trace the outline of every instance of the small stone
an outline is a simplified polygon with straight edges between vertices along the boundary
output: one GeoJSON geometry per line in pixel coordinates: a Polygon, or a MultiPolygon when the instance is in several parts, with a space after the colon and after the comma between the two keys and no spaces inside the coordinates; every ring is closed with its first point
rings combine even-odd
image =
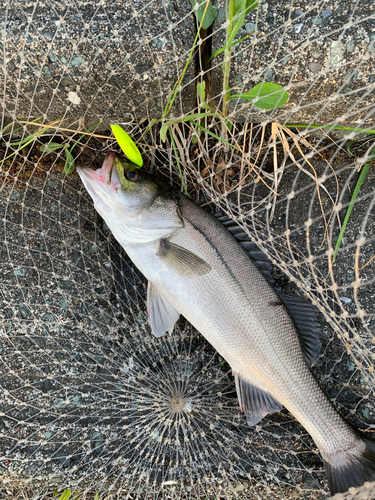
{"type": "Polygon", "coordinates": [[[336,66],[343,61],[345,52],[345,48],[342,42],[338,41],[333,41],[331,42],[330,55],[330,67],[332,67],[336,66]]]}
{"type": "Polygon", "coordinates": [[[52,435],[52,433],[48,431],[47,431],[44,433],[44,437],[47,439],[49,439],[52,435]]]}
{"type": "Polygon", "coordinates": [[[316,74],[319,73],[322,68],[322,64],[318,63],[309,63],[308,67],[311,72],[316,74]]]}
{"type": "Polygon", "coordinates": [[[48,66],[44,66],[42,70],[42,74],[43,73],[45,77],[50,78],[51,76],[51,71],[49,67],[48,66]]]}
{"type": "Polygon", "coordinates": [[[61,85],[64,87],[73,87],[74,85],[74,84],[73,80],[69,77],[65,77],[61,79],[61,85]]]}
{"type": "Polygon", "coordinates": [[[370,416],[369,409],[370,408],[366,407],[362,410],[362,413],[365,418],[369,418],[370,416]]]}
{"type": "Polygon", "coordinates": [[[96,254],[99,250],[99,248],[96,244],[92,244],[94,245],[90,246],[89,252],[92,254],[96,254]]]}
{"type": "Polygon", "coordinates": [[[251,22],[245,24],[245,29],[248,34],[254,33],[256,29],[256,24],[251,22]]]}
{"type": "Polygon", "coordinates": [[[61,61],[64,65],[65,64],[67,63],[67,59],[63,56],[61,57],[61,61]]]}
{"type": "Polygon", "coordinates": [[[314,18],[312,22],[314,23],[312,24],[318,25],[322,24],[322,19],[320,18],[314,18]]]}
{"type": "Polygon", "coordinates": [[[62,299],[58,302],[60,306],[61,307],[65,309],[68,308],[68,303],[64,300],[66,299],[62,299]]]}
{"type": "Polygon", "coordinates": [[[57,398],[53,400],[53,405],[57,408],[63,408],[67,406],[68,404],[66,400],[59,398],[57,398]]]}
{"type": "Polygon", "coordinates": [[[56,189],[57,183],[54,181],[50,180],[48,181],[47,181],[45,189],[47,190],[45,191],[52,191],[56,189]]]}
{"type": "Polygon", "coordinates": [[[23,268],[18,268],[20,269],[14,269],[13,273],[15,276],[19,276],[21,277],[25,276],[26,272],[27,271],[23,268]]]}
{"type": "Polygon", "coordinates": [[[330,17],[333,13],[331,8],[329,6],[328,8],[324,10],[321,14],[322,17],[325,18],[330,17]]]}
{"type": "Polygon", "coordinates": [[[270,25],[274,24],[274,14],[269,10],[266,15],[266,20],[270,25]]]}
{"type": "Polygon", "coordinates": [[[76,105],[79,105],[81,101],[81,99],[79,96],[76,92],[70,91],[69,93],[68,91],[67,99],[71,102],[76,105]]]}
{"type": "Polygon", "coordinates": [[[46,326],[48,325],[42,324],[41,327],[42,332],[41,330],[42,335],[44,335],[48,336],[50,332],[49,333],[49,328],[46,326]]]}
{"type": "Polygon", "coordinates": [[[345,297],[339,297],[342,302],[346,304],[350,304],[352,301],[352,299],[345,297]]]}
{"type": "Polygon", "coordinates": [[[19,310],[22,318],[25,319],[30,319],[31,317],[31,312],[25,304],[21,301],[19,303],[19,310]]]}
{"type": "MultiPolygon", "coordinates": [[[[53,314],[49,313],[46,313],[41,317],[42,321],[53,321],[54,319],[54,318],[53,314]]],[[[42,325],[42,327],[45,326],[45,329],[46,327],[48,331],[48,328],[46,326],[46,325],[42,325]]]]}
{"type": "Polygon", "coordinates": [[[230,483],[229,481],[228,487],[229,485],[229,489],[234,493],[237,493],[242,491],[245,489],[244,485],[240,482],[234,482],[230,483]]]}
{"type": "Polygon", "coordinates": [[[62,464],[67,467],[69,467],[71,464],[72,460],[70,458],[66,458],[71,454],[67,451],[69,450],[62,449],[64,450],[60,450],[54,457],[56,459],[62,464]]]}
{"type": "Polygon", "coordinates": [[[15,192],[10,195],[10,200],[13,201],[18,201],[20,196],[20,193],[19,192],[15,192]]]}
{"type": "Polygon", "coordinates": [[[355,50],[356,44],[355,40],[349,40],[346,44],[346,49],[348,53],[353,53],[355,50]]]}
{"type": "Polygon", "coordinates": [[[65,244],[65,245],[69,246],[73,246],[72,245],[74,241],[74,237],[75,236],[71,235],[69,236],[68,236],[63,240],[65,244]]]}
{"type": "Polygon", "coordinates": [[[293,56],[289,55],[287,56],[281,60],[281,62],[284,66],[293,58],[291,57],[293,56]]]}
{"type": "Polygon", "coordinates": [[[153,38],[152,41],[157,48],[160,49],[164,46],[164,42],[158,38],[153,38]]]}
{"type": "Polygon", "coordinates": [[[72,288],[74,284],[71,280],[61,280],[60,283],[59,282],[61,288],[66,289],[68,290],[72,288]]]}
{"type": "Polygon", "coordinates": [[[275,79],[275,73],[272,68],[268,68],[264,74],[264,77],[265,81],[269,82],[273,82],[275,79]]]}
{"type": "Polygon", "coordinates": [[[312,52],[311,56],[316,59],[320,58],[322,54],[322,52],[320,51],[316,51],[312,52]]]}
{"type": "Polygon", "coordinates": [[[355,369],[355,365],[352,361],[348,360],[347,362],[348,370],[350,371],[354,371],[355,369]]]}
{"type": "Polygon", "coordinates": [[[95,432],[92,436],[91,443],[91,447],[93,450],[95,455],[100,454],[102,451],[104,446],[105,440],[105,436],[99,432],[95,432]]]}
{"type": "Polygon", "coordinates": [[[368,51],[370,54],[375,54],[375,34],[373,34],[369,36],[369,40],[368,51]]]}
{"type": "Polygon", "coordinates": [[[291,17],[293,20],[303,15],[303,10],[301,9],[296,9],[296,10],[292,12],[291,17]]]}
{"type": "Polygon", "coordinates": [[[74,56],[70,62],[70,65],[71,67],[76,66],[78,66],[84,63],[85,61],[85,59],[81,56],[74,56]]]}
{"type": "Polygon", "coordinates": [[[6,307],[5,306],[4,311],[5,318],[9,318],[8,319],[12,317],[13,316],[13,312],[11,308],[10,307],[6,307]]]}

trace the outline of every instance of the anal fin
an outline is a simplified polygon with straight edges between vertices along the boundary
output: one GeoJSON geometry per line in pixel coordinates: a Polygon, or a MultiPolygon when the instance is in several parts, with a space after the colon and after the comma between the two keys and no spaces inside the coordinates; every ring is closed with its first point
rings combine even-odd
{"type": "Polygon", "coordinates": [[[265,416],[281,410],[283,406],[267,392],[242,379],[239,375],[234,373],[236,389],[240,407],[245,414],[249,426],[254,426],[265,416]]]}
{"type": "Polygon", "coordinates": [[[149,314],[151,327],[153,334],[157,337],[161,337],[167,330],[171,335],[175,324],[178,319],[180,314],[170,302],[169,298],[165,293],[162,288],[157,286],[150,281],[148,281],[147,302],[147,310],[149,314]]]}

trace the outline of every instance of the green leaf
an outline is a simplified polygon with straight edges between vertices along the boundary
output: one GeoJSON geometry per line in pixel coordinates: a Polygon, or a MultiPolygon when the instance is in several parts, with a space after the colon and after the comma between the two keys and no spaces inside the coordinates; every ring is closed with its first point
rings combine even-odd
{"type": "Polygon", "coordinates": [[[82,492],[79,492],[75,494],[74,495],[71,499],[72,500],[77,500],[81,499],[81,498],[83,495],[84,491],[80,491],[82,492]]]}
{"type": "Polygon", "coordinates": [[[99,494],[97,491],[95,494],[94,500],[99,500],[99,494]]]}
{"type": "MultiPolygon", "coordinates": [[[[218,14],[217,7],[212,5],[212,0],[207,8],[201,27],[204,29],[208,29],[212,25],[216,18],[218,14]]],[[[206,8],[207,0],[191,0],[191,4],[193,9],[194,9],[196,5],[199,5],[198,10],[193,10],[200,24],[202,21],[203,15],[206,8]]]]}
{"type": "Polygon", "coordinates": [[[68,500],[71,494],[71,490],[65,490],[61,495],[59,500],[68,500]]]}
{"type": "Polygon", "coordinates": [[[247,92],[242,93],[229,96],[231,100],[240,98],[245,99],[249,101],[253,101],[255,100],[254,104],[257,108],[262,109],[273,109],[278,108],[282,106],[287,102],[289,95],[287,91],[280,85],[267,82],[262,82],[253,87],[252,89],[247,92]]]}
{"type": "Polygon", "coordinates": [[[166,121],[164,124],[163,122],[160,132],[160,137],[163,143],[166,141],[166,136],[168,125],[168,124],[166,121]]]}
{"type": "Polygon", "coordinates": [[[65,150],[66,154],[66,160],[65,164],[64,169],[65,174],[68,175],[70,174],[74,171],[75,167],[75,161],[73,156],[70,151],[66,148],[65,150]]]}
{"type": "Polygon", "coordinates": [[[235,10],[234,17],[236,21],[232,29],[231,33],[226,42],[227,46],[231,46],[235,43],[233,41],[238,32],[245,23],[245,17],[249,12],[257,7],[258,3],[251,0],[235,0],[235,10]]]}
{"type": "MultiPolygon", "coordinates": [[[[216,51],[211,55],[206,64],[206,65],[215,57],[221,53],[225,51],[225,47],[222,47],[216,51]]],[[[251,34],[248,34],[242,38],[233,42],[232,45],[232,47],[237,44],[248,38],[251,34]]]]}
{"type": "Polygon", "coordinates": [[[187,197],[190,197],[185,184],[183,176],[179,159],[178,152],[173,136],[172,130],[171,129],[169,130],[171,142],[172,144],[177,162],[178,167],[183,188],[187,197]]]}
{"type": "Polygon", "coordinates": [[[204,103],[205,101],[205,81],[200,82],[202,83],[197,83],[197,90],[198,96],[200,103],[204,103]]]}
{"type": "Polygon", "coordinates": [[[204,127],[198,124],[197,123],[197,128],[205,132],[209,135],[215,138],[219,141],[229,146],[234,149],[239,150],[237,151],[243,152],[238,147],[224,140],[220,137],[204,127]]]}
{"type": "MultiPolygon", "coordinates": [[[[352,195],[350,203],[347,209],[337,241],[334,251],[333,258],[333,262],[335,261],[338,251],[341,245],[342,239],[344,235],[346,228],[348,222],[356,199],[358,196],[361,187],[364,181],[371,166],[371,163],[366,163],[362,168],[360,175],[358,179],[352,195]]],[[[372,158],[375,154],[375,146],[370,153],[370,161],[372,158]]]]}
{"type": "Polygon", "coordinates": [[[251,11],[255,9],[258,5],[257,1],[251,0],[236,0],[235,5],[235,15],[237,16],[241,9],[241,14],[245,14],[246,15],[251,11]]]}
{"type": "Polygon", "coordinates": [[[44,144],[40,147],[41,151],[46,153],[54,151],[65,147],[65,144],[55,143],[52,142],[48,144],[44,144]]]}

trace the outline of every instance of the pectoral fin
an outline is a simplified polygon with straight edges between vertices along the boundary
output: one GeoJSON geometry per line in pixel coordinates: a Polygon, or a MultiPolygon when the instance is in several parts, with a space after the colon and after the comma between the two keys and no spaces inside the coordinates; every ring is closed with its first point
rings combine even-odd
{"type": "Polygon", "coordinates": [[[234,374],[237,393],[241,410],[245,413],[248,425],[253,426],[257,424],[261,419],[267,415],[281,410],[282,406],[272,395],[244,380],[239,375],[234,374]]]}
{"type": "Polygon", "coordinates": [[[163,239],[161,239],[159,249],[157,254],[168,267],[178,274],[183,277],[201,276],[207,273],[211,270],[211,266],[198,256],[186,249],[180,246],[163,239]]]}
{"type": "Polygon", "coordinates": [[[161,337],[167,330],[171,335],[175,324],[179,317],[180,313],[176,310],[163,290],[159,287],[155,285],[150,281],[148,281],[147,304],[147,308],[150,318],[150,322],[153,334],[157,337],[161,337]]]}

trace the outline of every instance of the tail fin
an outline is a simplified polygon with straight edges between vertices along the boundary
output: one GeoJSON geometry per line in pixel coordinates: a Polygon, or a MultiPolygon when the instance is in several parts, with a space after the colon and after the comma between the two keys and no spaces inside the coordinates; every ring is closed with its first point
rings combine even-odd
{"type": "Polygon", "coordinates": [[[324,461],[326,473],[329,485],[331,495],[347,491],[349,488],[361,486],[365,481],[375,481],[375,441],[369,438],[362,433],[358,433],[362,443],[361,450],[357,454],[353,453],[346,453],[345,460],[339,460],[337,456],[331,463],[324,461]]]}

